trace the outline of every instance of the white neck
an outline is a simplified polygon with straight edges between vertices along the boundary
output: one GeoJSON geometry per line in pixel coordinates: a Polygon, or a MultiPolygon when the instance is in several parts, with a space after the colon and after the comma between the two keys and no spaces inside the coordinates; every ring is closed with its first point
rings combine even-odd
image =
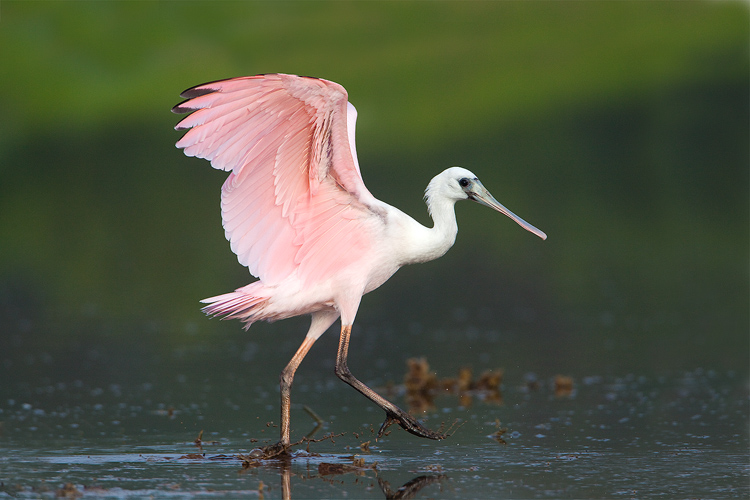
{"type": "Polygon", "coordinates": [[[406,239],[410,244],[403,246],[404,254],[403,264],[423,262],[433,260],[445,254],[454,244],[458,230],[454,209],[455,201],[428,188],[425,198],[429,213],[433,221],[433,227],[429,229],[407,216],[410,222],[406,231],[406,239]]]}
{"type": "Polygon", "coordinates": [[[433,235],[432,239],[433,249],[436,254],[433,258],[441,257],[445,253],[454,245],[458,230],[455,212],[455,206],[456,200],[447,198],[438,194],[434,196],[428,194],[426,201],[428,207],[428,211],[433,220],[433,226],[430,230],[433,235]]]}

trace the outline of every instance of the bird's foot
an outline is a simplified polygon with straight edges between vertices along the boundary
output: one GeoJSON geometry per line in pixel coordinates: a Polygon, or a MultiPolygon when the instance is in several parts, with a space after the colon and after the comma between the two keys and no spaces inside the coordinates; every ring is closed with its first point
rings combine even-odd
{"type": "Polygon", "coordinates": [[[411,415],[397,408],[398,412],[393,412],[386,409],[386,418],[379,431],[377,437],[381,438],[389,426],[395,423],[399,424],[403,429],[410,433],[420,437],[436,440],[442,440],[448,437],[448,435],[428,429],[421,424],[411,415]]]}

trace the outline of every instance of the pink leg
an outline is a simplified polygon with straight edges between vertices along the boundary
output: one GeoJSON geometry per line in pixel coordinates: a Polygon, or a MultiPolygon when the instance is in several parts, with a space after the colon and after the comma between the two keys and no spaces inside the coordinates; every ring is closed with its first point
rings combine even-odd
{"type": "Polygon", "coordinates": [[[291,387],[295,373],[300,364],[316,340],[335,322],[339,315],[335,310],[321,311],[313,314],[310,328],[303,342],[295,354],[280,375],[281,409],[281,434],[279,444],[285,449],[289,447],[290,443],[290,420],[291,398],[291,387]]]}
{"type": "Polygon", "coordinates": [[[290,443],[290,419],[291,397],[291,387],[295,373],[301,362],[315,342],[316,338],[306,337],[301,345],[293,357],[282,372],[280,377],[281,401],[281,429],[280,444],[285,447],[288,447],[290,443]]]}

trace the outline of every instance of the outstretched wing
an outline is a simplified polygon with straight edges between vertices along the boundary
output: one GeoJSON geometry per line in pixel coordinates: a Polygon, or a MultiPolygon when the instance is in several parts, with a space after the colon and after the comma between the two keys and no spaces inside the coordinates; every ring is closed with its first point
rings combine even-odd
{"type": "Polygon", "coordinates": [[[208,159],[214,168],[231,172],[222,188],[222,217],[226,235],[240,262],[267,285],[274,285],[296,271],[302,280],[322,280],[359,259],[371,244],[371,228],[380,204],[365,187],[358,166],[354,141],[356,113],[341,85],[325,80],[281,74],[237,78],[209,83],[189,89],[180,95],[188,99],[172,109],[177,113],[192,113],[177,124],[176,130],[189,129],[176,145],[188,155],[208,159]]]}

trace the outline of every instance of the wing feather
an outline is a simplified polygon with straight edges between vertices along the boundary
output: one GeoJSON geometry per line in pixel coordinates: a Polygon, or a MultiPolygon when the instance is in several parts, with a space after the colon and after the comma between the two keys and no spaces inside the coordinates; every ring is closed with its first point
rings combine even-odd
{"type": "Polygon", "coordinates": [[[274,285],[294,274],[306,282],[325,280],[362,257],[372,240],[372,224],[382,212],[382,205],[367,190],[360,174],[354,142],[356,111],[348,101],[346,91],[338,84],[324,80],[280,74],[236,78],[208,83],[187,90],[181,94],[186,100],[172,109],[178,113],[190,113],[174,128],[187,131],[176,144],[187,155],[208,159],[214,168],[231,172],[222,188],[222,218],[226,235],[240,262],[267,285],[274,285]]]}

